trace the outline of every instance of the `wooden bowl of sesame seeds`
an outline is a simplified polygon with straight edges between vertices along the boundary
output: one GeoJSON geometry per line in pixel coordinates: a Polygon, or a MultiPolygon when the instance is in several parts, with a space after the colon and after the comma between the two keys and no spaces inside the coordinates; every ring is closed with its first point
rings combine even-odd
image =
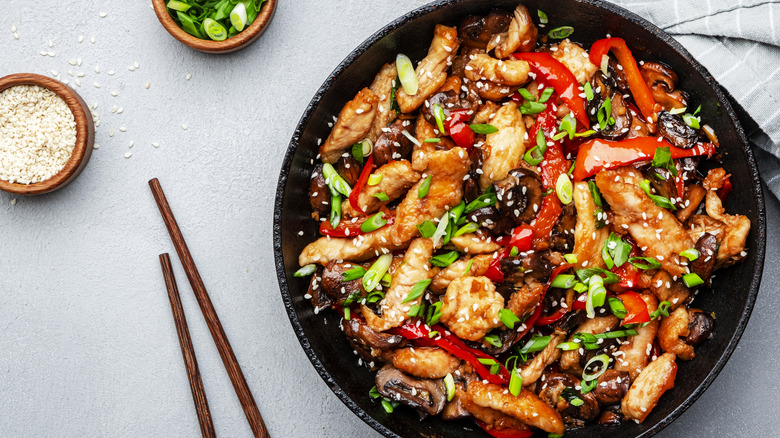
{"type": "MultiPolygon", "coordinates": [[[[19,73],[6,76],[0,79],[0,93],[13,87],[24,85],[42,87],[54,93],[63,100],[72,114],[75,121],[75,144],[69,158],[62,168],[50,177],[38,182],[26,183],[13,182],[0,178],[0,190],[19,195],[33,195],[51,192],[64,187],[72,181],[83,171],[91,156],[94,144],[95,130],[90,110],[85,101],[71,88],[56,80],[41,75],[25,73],[19,73]]],[[[0,112],[4,110],[1,106],[0,112]]]]}
{"type": "Polygon", "coordinates": [[[174,20],[169,13],[166,6],[167,0],[152,0],[152,5],[159,20],[163,26],[171,35],[182,43],[198,51],[215,54],[227,54],[245,48],[257,40],[265,31],[273,18],[277,5],[277,0],[266,0],[254,21],[249,26],[239,33],[222,41],[217,41],[197,38],[183,30],[174,20]]]}

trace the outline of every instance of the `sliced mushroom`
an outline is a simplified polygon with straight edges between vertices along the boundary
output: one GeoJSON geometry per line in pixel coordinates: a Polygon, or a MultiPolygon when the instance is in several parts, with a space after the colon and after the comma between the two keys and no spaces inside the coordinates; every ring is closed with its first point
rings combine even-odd
{"type": "Polygon", "coordinates": [[[541,206],[543,195],[542,183],[538,174],[532,170],[521,168],[516,168],[508,173],[507,177],[502,180],[493,183],[497,196],[500,210],[504,215],[510,217],[516,226],[517,225],[530,222],[537,214],[541,206]]]}
{"type": "Polygon", "coordinates": [[[676,90],[678,79],[677,75],[668,67],[660,63],[654,62],[645,62],[640,68],[641,73],[650,90],[655,102],[659,104],[667,110],[687,107],[687,96],[682,90],[676,90]]]}
{"type": "Polygon", "coordinates": [[[406,345],[406,339],[399,335],[394,335],[383,332],[376,332],[366,325],[365,322],[358,318],[352,318],[349,320],[342,320],[341,326],[343,331],[347,337],[354,339],[359,343],[367,347],[378,349],[385,349],[385,350],[398,348],[406,345]]]}
{"type": "Polygon", "coordinates": [[[714,327],[714,318],[709,314],[705,313],[698,309],[689,309],[689,327],[688,325],[689,334],[683,339],[687,344],[693,346],[697,346],[709,338],[714,327]]]}
{"type": "Polygon", "coordinates": [[[691,272],[698,274],[702,280],[707,281],[711,276],[714,271],[717,260],[718,246],[717,237],[709,233],[704,233],[698,240],[695,247],[699,254],[699,257],[690,264],[691,272]]]}
{"type": "Polygon", "coordinates": [[[421,109],[422,114],[428,122],[437,127],[437,122],[433,112],[434,108],[434,104],[440,106],[443,110],[445,118],[449,117],[452,110],[462,109],[460,102],[459,93],[456,91],[449,90],[447,91],[440,91],[434,94],[427,99],[421,109]]]}
{"type": "Polygon", "coordinates": [[[322,267],[318,265],[315,272],[311,277],[307,294],[312,297],[310,299],[316,313],[330,307],[331,307],[334,301],[331,296],[324,292],[323,288],[321,287],[322,275],[322,267]]]}
{"type": "Polygon", "coordinates": [[[601,406],[613,405],[619,403],[623,398],[629,389],[631,382],[629,373],[625,371],[620,371],[612,369],[608,369],[599,377],[598,382],[593,391],[594,396],[601,406]]]}
{"type": "Polygon", "coordinates": [[[551,373],[545,375],[544,383],[540,388],[539,397],[549,405],[557,409],[561,414],[564,421],[567,425],[577,427],[582,426],[587,422],[597,417],[600,411],[599,406],[593,392],[582,395],[576,388],[580,386],[580,380],[569,374],[561,373],[551,373]],[[578,397],[583,403],[579,406],[571,405],[569,397],[578,397]]]}
{"type": "Polygon", "coordinates": [[[573,202],[563,207],[563,213],[552,231],[549,241],[549,248],[554,251],[558,251],[562,253],[569,253],[573,252],[575,241],[574,236],[577,220],[577,216],[575,204],[573,202]]]}
{"type": "Polygon", "coordinates": [[[524,257],[506,257],[502,259],[500,264],[502,272],[507,276],[507,280],[517,284],[522,282],[525,277],[543,281],[550,277],[553,267],[549,259],[545,253],[534,252],[524,257]]]}
{"type": "Polygon", "coordinates": [[[597,423],[601,425],[616,425],[621,424],[624,419],[620,405],[614,405],[603,408],[602,412],[598,419],[597,423]]]}
{"type": "Polygon", "coordinates": [[[327,216],[331,209],[330,204],[331,193],[322,172],[322,164],[317,164],[313,171],[310,183],[310,204],[314,213],[320,216],[327,216]]]}
{"type": "Polygon", "coordinates": [[[413,142],[402,133],[406,131],[413,137],[415,133],[415,124],[408,120],[399,118],[382,130],[382,133],[376,142],[373,149],[374,163],[377,167],[384,165],[390,161],[399,159],[407,156],[411,153],[413,146],[413,142]]]}
{"type": "Polygon", "coordinates": [[[614,123],[607,123],[606,128],[598,132],[605,138],[612,140],[618,140],[624,138],[628,133],[632,125],[632,116],[622,94],[618,92],[614,92],[611,97],[611,117],[610,122],[614,119],[614,123]]]}
{"type": "Polygon", "coordinates": [[[673,280],[671,275],[664,270],[660,270],[651,278],[651,285],[650,289],[659,301],[667,301],[671,303],[671,309],[675,309],[688,301],[691,297],[691,291],[681,282],[673,280]]]}
{"type": "Polygon", "coordinates": [[[652,186],[656,191],[658,195],[665,197],[669,199],[678,198],[674,175],[667,168],[654,167],[650,166],[644,173],[644,175],[650,182],[652,186]]]}
{"type": "Polygon", "coordinates": [[[491,38],[494,35],[506,32],[513,17],[510,13],[503,11],[494,11],[486,16],[469,16],[461,22],[458,28],[458,33],[463,45],[472,48],[476,48],[485,49],[491,38]]]}
{"type": "Polygon", "coordinates": [[[377,388],[380,394],[393,400],[407,405],[427,415],[436,415],[443,410],[447,400],[445,386],[441,380],[416,379],[406,375],[391,365],[386,365],[377,372],[375,380],[377,388]]]}
{"type": "Polygon", "coordinates": [[[658,115],[658,122],[657,124],[659,133],[666,139],[675,146],[684,149],[689,149],[696,145],[699,136],[697,130],[687,125],[679,115],[673,114],[667,111],[661,111],[658,115]]]}
{"type": "Polygon", "coordinates": [[[342,156],[337,162],[335,168],[340,176],[352,187],[356,184],[360,176],[362,168],[359,162],[350,154],[346,156],[342,156]]]}
{"type": "Polygon", "coordinates": [[[322,277],[322,286],[328,295],[341,304],[352,294],[364,295],[365,292],[363,288],[361,279],[357,279],[349,281],[344,281],[344,273],[349,270],[360,265],[352,263],[337,263],[334,259],[328,263],[323,272],[322,277]]]}
{"type": "Polygon", "coordinates": [[[675,213],[678,220],[682,223],[686,222],[696,211],[706,195],[706,190],[697,184],[687,184],[681,207],[675,213]]]}
{"type": "Polygon", "coordinates": [[[695,356],[693,347],[685,342],[684,338],[689,335],[689,316],[687,308],[684,306],[679,307],[667,317],[663,318],[660,324],[657,336],[660,346],[664,352],[670,352],[675,354],[680,358],[684,360],[692,360],[695,356]]]}

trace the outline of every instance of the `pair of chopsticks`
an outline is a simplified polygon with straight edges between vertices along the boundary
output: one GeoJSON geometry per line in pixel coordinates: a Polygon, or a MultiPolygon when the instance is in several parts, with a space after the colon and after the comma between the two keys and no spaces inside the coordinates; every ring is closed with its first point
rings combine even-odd
{"type": "MultiPolygon", "coordinates": [[[[154,178],[148,182],[168,231],[212,336],[255,437],[269,438],[268,432],[240,367],[192,257],[158,180],[154,178]]],[[[217,437],[215,432],[192,344],[174,276],[169,255],[160,254],[160,261],[170,301],[185,364],[203,437],[217,437]]]]}

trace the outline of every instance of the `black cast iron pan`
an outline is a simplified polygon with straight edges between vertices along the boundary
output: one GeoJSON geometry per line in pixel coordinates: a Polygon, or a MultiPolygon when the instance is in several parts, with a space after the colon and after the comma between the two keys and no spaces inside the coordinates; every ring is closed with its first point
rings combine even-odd
{"type": "MultiPolygon", "coordinates": [[[[404,53],[414,60],[423,59],[437,23],[456,25],[469,14],[484,14],[496,6],[512,11],[519,0],[444,0],[431,3],[407,14],[378,31],[350,54],[329,77],[307,107],[290,143],[280,174],[274,216],[274,247],[279,285],[291,323],[308,357],[325,382],[354,413],[378,431],[388,437],[486,437],[471,421],[445,422],[435,418],[422,421],[412,409],[398,409],[391,416],[369,398],[368,391],[374,384],[374,373],[357,365],[357,359],[338,326],[340,317],[334,311],[315,315],[308,300],[304,299],[308,280],[293,277],[300,251],[317,237],[317,224],[311,219],[308,198],[309,178],[317,151],[317,138],[325,139],[329,132],[328,123],[359,90],[368,85],[383,64],[394,60],[397,53],[404,53]]],[[[676,386],[664,395],[660,403],[642,425],[630,422],[615,427],[591,426],[566,433],[567,437],[603,436],[642,437],[653,435],[681,415],[712,382],[733,352],[749,318],[759,287],[765,250],[765,211],[758,171],[743,130],[729,102],[711,75],[677,42],[654,25],[623,9],[602,1],[560,0],[553,2],[525,0],[524,4],[533,12],[540,7],[550,18],[547,29],[570,24],[576,29],[571,39],[587,46],[608,34],[625,38],[637,59],[662,61],[671,66],[680,78],[680,88],[688,92],[694,105],[702,104],[701,118],[715,128],[720,140],[724,167],[732,174],[733,190],[726,203],[727,211],[747,215],[753,224],[748,240],[749,254],[744,263],[718,273],[713,291],[701,292],[696,299],[696,307],[717,314],[715,336],[697,348],[696,359],[686,362],[680,360],[676,386]]]]}

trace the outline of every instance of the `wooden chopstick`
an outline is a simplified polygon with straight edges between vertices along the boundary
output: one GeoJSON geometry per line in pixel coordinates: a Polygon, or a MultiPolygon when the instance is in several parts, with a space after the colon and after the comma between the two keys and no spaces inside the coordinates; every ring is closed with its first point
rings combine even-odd
{"type": "Polygon", "coordinates": [[[212,420],[208,403],[190,336],[186,319],[181,302],[169,255],[165,253],[159,256],[162,270],[169,298],[183,357],[202,434],[203,438],[217,438],[212,420]]]}
{"type": "Polygon", "coordinates": [[[268,438],[269,435],[261,415],[215,310],[212,304],[207,291],[184,239],[158,180],[154,178],[148,182],[175,248],[183,265],[184,269],[210,331],[243,409],[255,437],[262,438],[268,438]]]}

